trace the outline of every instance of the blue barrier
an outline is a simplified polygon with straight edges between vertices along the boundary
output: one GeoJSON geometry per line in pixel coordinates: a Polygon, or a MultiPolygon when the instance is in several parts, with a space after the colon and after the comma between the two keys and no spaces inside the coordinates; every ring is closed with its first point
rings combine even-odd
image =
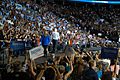
{"type": "Polygon", "coordinates": [[[14,51],[21,51],[25,50],[25,42],[23,41],[11,41],[10,44],[10,49],[12,49],[14,51]]]}
{"type": "Polygon", "coordinates": [[[32,41],[29,40],[25,42],[25,48],[29,50],[30,49],[32,48],[32,41]]]}
{"type": "Polygon", "coordinates": [[[116,48],[104,48],[104,46],[101,50],[101,58],[104,59],[117,59],[118,55],[118,49],[116,48]]]}

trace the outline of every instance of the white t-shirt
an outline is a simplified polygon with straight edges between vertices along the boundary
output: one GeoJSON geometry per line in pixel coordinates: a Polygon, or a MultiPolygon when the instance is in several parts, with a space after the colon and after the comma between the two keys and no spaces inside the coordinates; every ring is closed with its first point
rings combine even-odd
{"type": "Polygon", "coordinates": [[[56,40],[60,39],[60,37],[58,32],[52,32],[52,37],[55,41],[56,40]]]}

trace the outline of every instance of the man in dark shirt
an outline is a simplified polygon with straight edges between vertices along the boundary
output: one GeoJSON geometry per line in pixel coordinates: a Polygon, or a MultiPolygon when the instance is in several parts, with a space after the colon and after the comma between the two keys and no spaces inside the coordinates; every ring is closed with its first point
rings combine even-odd
{"type": "Polygon", "coordinates": [[[98,80],[98,78],[97,74],[93,68],[94,68],[95,64],[93,60],[91,61],[89,61],[89,68],[87,70],[83,71],[83,79],[81,80],[98,80]]]}

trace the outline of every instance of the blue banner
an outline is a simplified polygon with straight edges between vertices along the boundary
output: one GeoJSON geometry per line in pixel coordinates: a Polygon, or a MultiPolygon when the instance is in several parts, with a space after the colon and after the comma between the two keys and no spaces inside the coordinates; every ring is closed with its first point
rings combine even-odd
{"type": "Polygon", "coordinates": [[[101,50],[101,58],[104,59],[117,59],[118,55],[118,49],[116,48],[104,48],[104,46],[101,50]]]}
{"type": "Polygon", "coordinates": [[[10,44],[10,50],[11,48],[14,52],[15,51],[25,50],[25,42],[23,41],[11,41],[10,44]]]}
{"type": "Polygon", "coordinates": [[[104,4],[102,3],[107,4],[120,4],[120,1],[118,0],[101,0],[103,1],[99,0],[71,0],[69,1],[76,2],[82,2],[95,3],[101,3],[104,4]]]}
{"type": "Polygon", "coordinates": [[[32,41],[29,40],[25,42],[25,48],[29,50],[30,49],[32,48],[32,41]]]}

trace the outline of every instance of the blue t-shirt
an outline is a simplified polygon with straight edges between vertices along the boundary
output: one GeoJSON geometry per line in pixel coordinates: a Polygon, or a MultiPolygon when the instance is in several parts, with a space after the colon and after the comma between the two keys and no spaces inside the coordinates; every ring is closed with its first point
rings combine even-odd
{"type": "Polygon", "coordinates": [[[101,78],[102,76],[102,70],[101,70],[97,72],[98,78],[101,78]]]}

